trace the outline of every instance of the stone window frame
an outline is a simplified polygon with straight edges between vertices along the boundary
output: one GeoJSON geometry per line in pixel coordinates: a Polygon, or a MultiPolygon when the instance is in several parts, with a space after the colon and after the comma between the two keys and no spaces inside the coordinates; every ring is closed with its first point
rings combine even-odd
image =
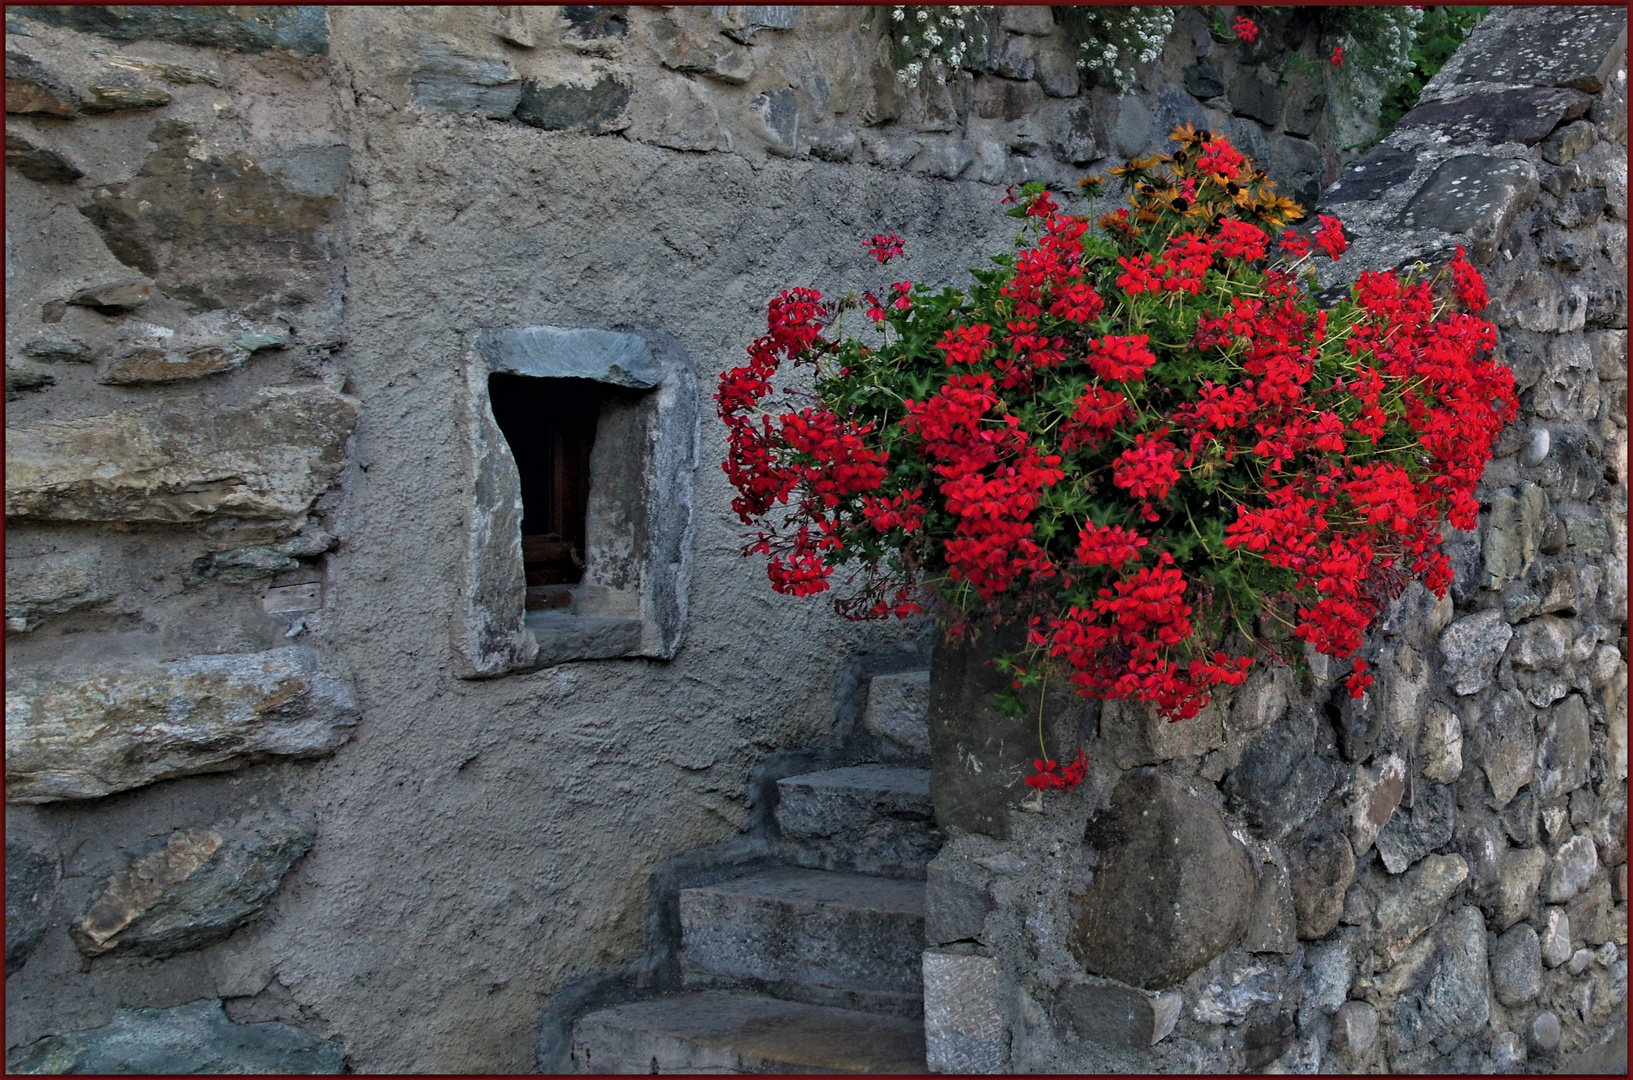
{"type": "Polygon", "coordinates": [[[453,630],[457,675],[478,679],[532,671],[564,662],[629,657],[672,659],[682,644],[687,624],[687,596],[693,561],[693,491],[697,454],[699,404],[695,369],[683,348],[663,334],[533,325],[518,329],[476,329],[466,332],[464,354],[463,447],[472,508],[464,518],[460,594],[453,630]],[[625,392],[603,395],[592,454],[584,573],[568,608],[526,611],[521,536],[522,502],[518,469],[506,439],[493,416],[487,382],[494,373],[590,379],[625,392]]]}

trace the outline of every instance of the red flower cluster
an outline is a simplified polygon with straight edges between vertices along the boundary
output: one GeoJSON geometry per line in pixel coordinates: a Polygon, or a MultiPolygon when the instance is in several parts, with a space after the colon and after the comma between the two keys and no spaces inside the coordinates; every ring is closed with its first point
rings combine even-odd
{"type": "Polygon", "coordinates": [[[1341,47],[1335,46],[1328,60],[1335,68],[1342,67],[1345,55],[1344,51],[1341,47]]]}
{"type": "Polygon", "coordinates": [[[1258,26],[1250,19],[1245,16],[1237,16],[1233,28],[1236,37],[1251,44],[1255,41],[1259,31],[1258,26]]]}
{"type": "Polygon", "coordinates": [[[864,242],[863,246],[874,256],[879,263],[883,264],[903,254],[904,248],[904,240],[897,234],[891,234],[876,235],[869,240],[864,242]]]}
{"type": "Polygon", "coordinates": [[[1036,773],[1025,778],[1024,783],[1038,791],[1053,789],[1069,790],[1079,785],[1087,774],[1087,760],[1085,752],[1079,749],[1075,758],[1062,769],[1054,759],[1035,759],[1033,764],[1036,773]]]}
{"type": "MultiPolygon", "coordinates": [[[[1175,720],[1196,715],[1215,687],[1242,683],[1254,656],[1299,662],[1303,642],[1332,657],[1352,658],[1387,602],[1412,578],[1443,596],[1452,572],[1439,547],[1441,526],[1475,527],[1475,489],[1497,434],[1517,411],[1512,374],[1491,360],[1496,331],[1478,316],[1490,299],[1461,248],[1435,282],[1364,271],[1348,299],[1323,312],[1303,290],[1297,265],[1315,249],[1336,261],[1348,248],[1341,222],[1325,215],[1306,236],[1283,227],[1302,212],[1263,185],[1251,164],[1222,137],[1180,128],[1174,157],[1141,159],[1119,169],[1132,206],[1101,217],[1098,237],[1037,184],[1005,198],[1024,225],[1023,242],[961,291],[900,282],[857,305],[884,333],[882,346],[827,332],[851,302],[828,306],[814,290],[790,289],[770,302],[766,334],[750,345],[748,362],[723,374],[717,395],[739,519],[758,528],[746,550],[766,556],[773,588],[799,596],[827,590],[847,562],[860,568],[839,608],[856,618],[911,614],[917,585],[934,585],[958,622],[1028,620],[1026,679],[1060,673],[1084,696],[1145,700],[1175,720]],[[815,369],[815,404],[779,411],[763,408],[773,393],[810,394],[810,388],[771,386],[783,361],[815,369]]],[[[1082,779],[1082,755],[1064,769],[1040,757],[1033,788],[1069,787],[1082,779]]],[[[864,246],[882,262],[900,253],[898,237],[878,236],[864,246]]],[[[1345,685],[1358,696],[1372,679],[1359,659],[1345,685]]],[[[1243,18],[1237,32],[1248,41],[1258,30],[1243,18]]]]}

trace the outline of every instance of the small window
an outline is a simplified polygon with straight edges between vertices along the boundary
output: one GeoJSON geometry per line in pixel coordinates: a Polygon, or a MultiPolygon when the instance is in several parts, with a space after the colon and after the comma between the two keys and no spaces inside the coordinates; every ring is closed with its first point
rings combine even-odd
{"type": "Polygon", "coordinates": [[[673,658],[684,637],[692,551],[691,505],[699,410],[695,369],[678,342],[658,331],[651,338],[606,330],[538,327],[472,330],[466,341],[463,421],[471,510],[464,516],[459,605],[451,614],[456,669],[463,678],[489,678],[571,661],[632,657],[673,658]]]}
{"type": "Polygon", "coordinates": [[[521,527],[527,611],[570,606],[573,586],[582,580],[586,553],[586,522],[591,476],[590,466],[603,390],[601,383],[585,379],[538,378],[497,372],[489,377],[489,392],[494,418],[505,438],[517,465],[523,509],[521,527]]]}

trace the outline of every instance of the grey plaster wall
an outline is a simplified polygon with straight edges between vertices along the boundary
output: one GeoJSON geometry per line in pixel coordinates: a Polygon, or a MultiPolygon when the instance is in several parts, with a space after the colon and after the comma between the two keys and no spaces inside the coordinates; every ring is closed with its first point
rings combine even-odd
{"type": "Polygon", "coordinates": [[[365,1071],[525,1072],[550,996],[637,956],[651,873],[680,852],[733,836],[763,816],[766,760],[827,750],[853,731],[858,663],[918,640],[915,625],[848,625],[817,604],[777,598],[740,548],[705,396],[760,329],[767,297],[792,284],[839,294],[879,284],[860,239],[893,229],[910,244],[894,275],[956,283],[976,252],[1004,246],[1011,230],[996,204],[1004,185],[1037,177],[1059,183],[1158,145],[1179,120],[1227,130],[1307,198],[1336,173],[1331,88],[1288,67],[1286,45],[1319,60],[1294,15],[1255,52],[1211,37],[1198,14],[1183,12],[1162,58],[1127,99],[1082,87],[1045,13],[993,27],[995,47],[944,88],[903,91],[864,8],[97,8],[8,10],[7,390],[8,468],[7,666],[35,701],[79,701],[75,709],[8,711],[8,748],[41,742],[57,722],[99,754],[110,747],[78,688],[102,679],[139,740],[171,737],[154,719],[173,701],[200,722],[164,748],[163,777],[104,797],[8,804],[8,868],[18,866],[18,949],[8,940],[8,1061],[105,1063],[132,1033],[197,1042],[193,1067],[219,1067],[220,1015],[260,1047],[251,1057],[365,1071]],[[478,503],[465,436],[467,346],[475,330],[538,326],[626,332],[691,365],[704,400],[691,490],[658,493],[693,511],[677,562],[691,564],[684,634],[632,656],[471,680],[448,632],[462,605],[464,543],[478,503]],[[89,911],[173,912],[235,872],[215,837],[244,835],[264,815],[299,819],[311,850],[271,861],[271,894],[225,940],[163,956],[85,954],[71,933],[89,911]],[[291,756],[241,732],[295,720],[325,735],[291,756]],[[169,892],[146,893],[131,865],[165,865],[169,892]],[[222,685],[180,679],[218,666],[251,674],[222,685]]]}

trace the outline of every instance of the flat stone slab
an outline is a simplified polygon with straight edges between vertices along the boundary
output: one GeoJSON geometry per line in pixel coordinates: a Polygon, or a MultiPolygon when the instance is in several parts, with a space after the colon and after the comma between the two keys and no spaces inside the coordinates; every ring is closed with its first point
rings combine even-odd
{"type": "Polygon", "coordinates": [[[206,999],[167,1009],[120,1009],[111,1023],[100,1028],[51,1036],[38,1042],[10,1072],[60,1074],[335,1074],[344,1071],[344,1052],[339,1042],[319,1040],[281,1021],[243,1025],[231,1023],[218,1000],[206,999]]]}
{"type": "Polygon", "coordinates": [[[580,378],[629,388],[650,389],[661,380],[661,370],[646,341],[635,334],[589,329],[568,329],[542,326],[511,330],[483,330],[476,336],[475,347],[493,371],[552,378],[580,378]]]}
{"type": "Polygon", "coordinates": [[[1575,6],[1571,7],[1534,8],[1512,14],[1484,34],[1476,33],[1462,50],[1455,85],[1476,82],[1570,87],[1590,93],[1599,93],[1616,70],[1616,64],[1625,51],[1627,15],[1624,7],[1575,6]]]}
{"type": "Polygon", "coordinates": [[[1537,88],[1473,94],[1451,101],[1424,104],[1414,109],[1400,120],[1397,129],[1420,127],[1433,128],[1447,136],[1452,144],[1518,142],[1532,147],[1545,138],[1560,124],[1583,115],[1594,100],[1590,95],[1566,88],[1537,88]]]}
{"type": "Polygon", "coordinates": [[[924,864],[940,849],[944,837],[934,825],[929,770],[879,765],[865,765],[789,777],[778,781],[779,799],[776,815],[783,837],[790,842],[788,857],[799,865],[821,869],[904,876],[922,877],[924,864]]]}
{"type": "Polygon", "coordinates": [[[1536,170],[1527,160],[1501,159],[1483,155],[1459,155],[1442,163],[1412,198],[1393,225],[1406,230],[1431,228],[1469,237],[1471,254],[1476,262],[1485,263],[1494,256],[1506,230],[1517,215],[1530,206],[1540,189],[1536,170]]]}
{"type": "Polygon", "coordinates": [[[924,944],[924,883],[802,869],[777,869],[721,883],[682,890],[679,898],[683,949],[680,964],[694,986],[711,977],[733,979],[769,988],[781,995],[823,999],[816,1003],[858,1005],[893,1011],[917,1006],[922,994],[920,959],[924,944]]]}
{"type": "Polygon", "coordinates": [[[1417,154],[1380,144],[1345,169],[1339,180],[1322,196],[1321,203],[1323,207],[1346,203],[1372,201],[1410,176],[1418,162],[1417,154]]]}
{"type": "Polygon", "coordinates": [[[177,524],[215,517],[286,520],[300,515],[335,481],[343,464],[346,442],[357,419],[357,400],[321,386],[262,390],[251,405],[207,410],[161,405],[78,419],[45,421],[8,427],[6,438],[6,517],[39,520],[177,524]]]}
{"type": "Polygon", "coordinates": [[[149,667],[94,669],[48,677],[13,676],[6,688],[6,801],[36,803],[97,797],[170,778],[231,770],[270,757],[310,758],[327,755],[349,739],[359,716],[349,682],[320,669],[315,654],[307,648],[291,647],[262,653],[209,655],[149,667]]]}
{"type": "Polygon", "coordinates": [[[910,1019],[748,995],[709,991],[671,996],[598,1011],[577,1021],[572,1052],[577,1071],[589,1073],[922,1073],[926,1067],[923,1023],[910,1019]]]}

